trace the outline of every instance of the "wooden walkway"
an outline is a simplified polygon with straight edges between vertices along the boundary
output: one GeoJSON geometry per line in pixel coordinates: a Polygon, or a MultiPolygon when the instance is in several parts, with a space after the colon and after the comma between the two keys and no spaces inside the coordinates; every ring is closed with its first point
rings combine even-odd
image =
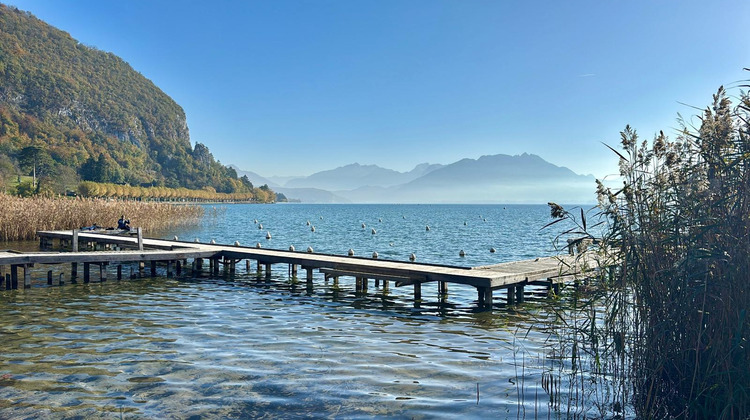
{"type": "MultiPolygon", "coordinates": [[[[424,283],[437,283],[439,294],[446,295],[449,283],[476,287],[478,295],[478,304],[483,307],[492,307],[494,290],[506,289],[507,304],[521,303],[524,299],[524,288],[528,285],[540,285],[556,292],[560,283],[589,268],[580,263],[595,264],[591,258],[577,259],[568,255],[469,268],[295,251],[276,250],[250,247],[155,239],[98,233],[71,231],[39,231],[41,249],[51,248],[54,240],[59,241],[60,248],[74,251],[20,253],[13,251],[0,251],[0,266],[10,266],[10,272],[6,276],[6,288],[18,287],[18,268],[24,268],[24,287],[31,287],[30,268],[37,264],[71,264],[70,280],[76,283],[78,276],[78,263],[83,265],[83,282],[90,282],[90,265],[98,266],[101,280],[106,280],[106,266],[117,263],[117,279],[121,278],[122,263],[139,263],[140,271],[150,262],[151,275],[156,275],[156,263],[167,265],[167,275],[180,274],[191,259],[192,270],[203,270],[204,260],[209,261],[209,270],[217,275],[221,264],[233,274],[237,263],[244,260],[250,272],[250,260],[256,261],[259,274],[265,267],[265,275],[270,276],[272,264],[288,264],[292,275],[297,276],[297,266],[306,271],[306,280],[311,284],[314,270],[324,273],[325,278],[355,277],[357,291],[366,291],[370,280],[374,280],[377,288],[382,280],[384,288],[392,281],[396,287],[413,286],[415,300],[421,299],[421,288],[424,283]]],[[[48,274],[48,283],[52,285],[51,270],[48,274]]]]}

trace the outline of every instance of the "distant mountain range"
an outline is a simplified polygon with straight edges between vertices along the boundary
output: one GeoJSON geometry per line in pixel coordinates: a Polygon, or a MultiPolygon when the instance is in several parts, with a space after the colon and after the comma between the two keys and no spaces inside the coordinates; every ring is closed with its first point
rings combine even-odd
{"type": "Polygon", "coordinates": [[[481,157],[477,159],[463,159],[448,165],[430,164],[424,163],[407,172],[400,172],[375,165],[361,165],[356,163],[302,177],[288,178],[274,178],[277,182],[254,173],[235,168],[239,176],[246,175],[255,186],[265,184],[289,198],[311,203],[543,203],[550,201],[569,203],[589,203],[595,201],[593,176],[576,174],[568,168],[556,166],[535,155],[525,153],[514,156],[500,154],[481,157]]]}

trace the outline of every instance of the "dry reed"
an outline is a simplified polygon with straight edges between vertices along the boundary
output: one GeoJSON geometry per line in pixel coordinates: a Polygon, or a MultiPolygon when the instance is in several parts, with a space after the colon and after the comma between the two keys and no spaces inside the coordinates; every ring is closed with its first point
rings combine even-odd
{"type": "Polygon", "coordinates": [[[40,230],[65,230],[95,225],[105,227],[115,227],[119,218],[123,215],[130,220],[132,227],[141,227],[146,231],[150,231],[197,222],[203,215],[203,209],[197,206],[147,202],[110,200],[91,198],[49,198],[43,197],[21,198],[0,193],[0,241],[29,240],[34,239],[36,232],[40,230]]]}

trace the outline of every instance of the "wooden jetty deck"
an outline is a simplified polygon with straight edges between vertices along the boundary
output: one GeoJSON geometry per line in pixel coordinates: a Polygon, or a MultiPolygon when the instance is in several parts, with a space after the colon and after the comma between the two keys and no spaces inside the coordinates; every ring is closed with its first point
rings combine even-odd
{"type": "MultiPolygon", "coordinates": [[[[149,261],[152,275],[156,275],[156,263],[166,264],[168,276],[175,270],[178,275],[191,259],[193,270],[202,270],[204,260],[208,260],[210,272],[218,275],[220,264],[233,273],[237,264],[244,259],[249,272],[251,260],[256,261],[258,274],[264,269],[266,276],[270,276],[272,264],[288,264],[290,275],[297,276],[297,266],[306,271],[306,279],[310,286],[316,269],[327,278],[352,277],[356,279],[356,288],[360,293],[367,290],[369,280],[374,280],[376,288],[382,280],[384,289],[392,281],[396,287],[413,286],[415,300],[421,299],[422,284],[436,282],[439,294],[446,295],[449,283],[476,287],[478,295],[478,305],[491,308],[493,301],[493,290],[506,289],[507,304],[521,303],[524,299],[524,288],[528,285],[540,285],[556,292],[562,282],[595,266],[595,261],[589,258],[579,259],[565,255],[470,268],[317,253],[301,251],[289,251],[232,245],[143,238],[139,230],[137,237],[78,231],[39,231],[41,249],[50,248],[54,240],[59,241],[60,248],[67,251],[22,253],[13,251],[0,251],[0,266],[10,266],[10,272],[6,276],[6,288],[18,287],[18,268],[24,268],[24,288],[31,287],[30,270],[35,264],[71,264],[70,281],[75,282],[78,277],[78,263],[83,265],[83,282],[90,282],[90,265],[98,266],[101,280],[106,280],[106,266],[117,263],[117,279],[121,278],[122,263],[138,263],[141,271],[149,261]]],[[[51,270],[48,274],[48,284],[52,284],[51,270]]]]}

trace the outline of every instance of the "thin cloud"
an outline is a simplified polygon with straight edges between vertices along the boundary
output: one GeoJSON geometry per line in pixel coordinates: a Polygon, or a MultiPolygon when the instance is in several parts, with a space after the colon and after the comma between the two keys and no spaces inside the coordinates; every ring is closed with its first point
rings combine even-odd
{"type": "Polygon", "coordinates": [[[581,74],[577,76],[579,77],[594,77],[597,75],[593,73],[585,73],[587,74],[581,74]]]}

